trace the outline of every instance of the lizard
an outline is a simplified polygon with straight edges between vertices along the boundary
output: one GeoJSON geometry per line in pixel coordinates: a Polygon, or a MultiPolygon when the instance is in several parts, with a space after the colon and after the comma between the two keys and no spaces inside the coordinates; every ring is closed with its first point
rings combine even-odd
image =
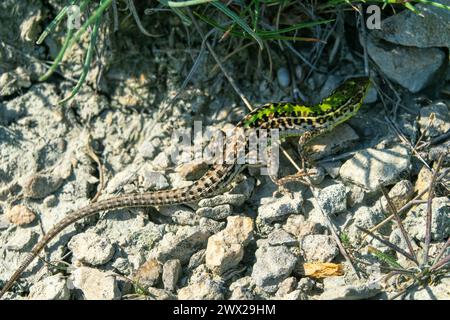
{"type": "MultiPolygon", "coordinates": [[[[249,113],[234,128],[253,129],[278,129],[280,136],[300,136],[300,144],[306,145],[315,137],[330,131],[339,124],[346,121],[358,112],[368,91],[370,80],[366,77],[348,79],[339,86],[326,98],[319,103],[311,106],[287,102],[269,103],[263,105],[249,113]]],[[[48,230],[33,248],[27,257],[2,288],[0,292],[0,298],[7,292],[30,264],[35,259],[51,240],[67,227],[79,220],[104,211],[128,208],[171,205],[196,202],[202,199],[211,197],[223,192],[246,166],[235,161],[230,163],[213,164],[209,170],[199,179],[189,186],[167,190],[119,195],[92,203],[86,206],[68,213],[65,217],[48,230]]],[[[236,150],[237,143],[233,146],[236,150]]]]}

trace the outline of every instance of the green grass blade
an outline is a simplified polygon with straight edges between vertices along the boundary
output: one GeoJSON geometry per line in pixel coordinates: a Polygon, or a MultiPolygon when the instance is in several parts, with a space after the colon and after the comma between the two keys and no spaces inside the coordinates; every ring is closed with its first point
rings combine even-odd
{"type": "Polygon", "coordinates": [[[109,8],[113,0],[104,0],[106,1],[102,1],[100,5],[94,12],[81,27],[75,34],[68,45],[68,49],[72,47],[75,42],[79,41],[81,37],[86,31],[89,26],[96,22],[99,17],[103,14],[103,12],[109,8]]]}
{"type": "Polygon", "coordinates": [[[172,8],[177,8],[190,6],[197,5],[205,3],[208,3],[216,0],[188,0],[186,1],[167,1],[168,6],[169,6],[172,8]]]}
{"type": "Polygon", "coordinates": [[[392,267],[398,269],[402,270],[404,269],[397,261],[394,257],[388,254],[386,254],[375,248],[371,246],[368,246],[368,252],[374,255],[380,260],[386,263],[392,267]]]}
{"type": "MultiPolygon", "coordinates": [[[[90,66],[95,49],[95,45],[98,37],[98,33],[100,25],[102,19],[102,15],[99,15],[95,21],[91,36],[89,45],[83,66],[83,70],[81,75],[76,85],[72,90],[70,95],[57,103],[62,104],[73,98],[79,91],[84,83],[90,68],[90,66]]],[[[104,2],[109,1],[107,0],[104,2]]]]}
{"type": "Polygon", "coordinates": [[[56,57],[48,71],[37,80],[42,81],[44,81],[48,79],[56,70],[63,58],[67,49],[71,39],[72,38],[74,33],[74,29],[67,29],[66,35],[63,46],[56,57]]]}
{"type": "Polygon", "coordinates": [[[52,32],[53,32],[58,25],[67,13],[69,6],[74,4],[78,1],[76,0],[71,0],[69,4],[69,5],[66,6],[62,8],[58,14],[44,30],[36,42],[37,46],[38,45],[42,44],[46,37],[52,32]]]}
{"type": "MultiPolygon", "coordinates": [[[[224,32],[227,32],[233,36],[242,38],[247,39],[253,39],[252,37],[244,32],[239,31],[235,30],[231,30],[220,25],[219,23],[212,19],[204,16],[194,11],[194,13],[197,17],[206,23],[224,32]]],[[[266,31],[259,31],[261,39],[266,40],[285,40],[298,41],[317,42],[321,39],[292,36],[285,36],[277,35],[276,32],[271,31],[267,31],[267,33],[263,33],[266,31]]],[[[321,21],[316,24],[322,23],[321,21]]],[[[282,32],[287,32],[286,30],[282,32]]]]}
{"type": "Polygon", "coordinates": [[[397,252],[413,262],[417,265],[418,265],[418,263],[416,259],[410,254],[396,245],[376,235],[372,232],[362,227],[357,226],[358,229],[365,233],[369,235],[373,238],[397,252]]]}
{"type": "Polygon", "coordinates": [[[450,11],[450,6],[440,3],[434,1],[422,0],[418,0],[416,1],[423,4],[427,4],[432,5],[438,8],[445,9],[450,11]]]}
{"type": "MultiPolygon", "coordinates": [[[[74,29],[69,29],[68,27],[66,34],[63,45],[57,56],[50,67],[48,71],[37,80],[42,81],[44,81],[48,79],[56,70],[63,58],[68,48],[75,31],[74,29]]],[[[83,0],[80,6],[80,12],[85,10],[90,1],[91,0],[83,0]]],[[[53,23],[56,19],[56,18],[51,22],[53,23]]],[[[62,14],[60,12],[58,15],[62,14]]],[[[41,35],[40,39],[43,36],[41,35]]],[[[45,35],[44,39],[47,36],[45,35]]],[[[47,27],[46,30],[48,29],[47,27]]]]}
{"type": "Polygon", "coordinates": [[[273,31],[258,31],[258,35],[262,37],[273,36],[275,36],[279,34],[297,30],[305,28],[310,28],[318,25],[325,24],[335,21],[334,19],[329,19],[331,20],[312,21],[296,24],[286,28],[280,29],[273,31]]]}
{"type": "Polygon", "coordinates": [[[226,6],[220,2],[214,0],[211,4],[213,5],[223,13],[229,17],[254,39],[256,40],[259,45],[259,46],[262,51],[264,47],[262,39],[250,28],[246,22],[239,17],[236,13],[231,10],[226,6]]]}

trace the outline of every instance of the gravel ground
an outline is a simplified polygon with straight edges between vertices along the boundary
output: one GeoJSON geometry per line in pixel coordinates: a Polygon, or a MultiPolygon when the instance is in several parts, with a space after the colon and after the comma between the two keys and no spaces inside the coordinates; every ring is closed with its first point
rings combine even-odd
{"type": "MultiPolygon", "coordinates": [[[[307,299],[386,299],[401,290],[394,281],[379,282],[385,272],[378,268],[380,261],[368,252],[372,247],[395,256],[395,252],[382,243],[365,237],[358,227],[371,228],[385,219],[389,213],[380,186],[386,187],[397,209],[403,206],[430,184],[431,174],[421,159],[432,165],[440,152],[444,152],[444,169],[450,164],[448,137],[416,153],[406,141],[417,142],[420,136],[426,141],[443,135],[450,130],[449,102],[441,92],[450,88],[450,69],[448,65],[449,28],[433,43],[426,42],[429,25],[418,27],[413,38],[395,34],[396,26],[417,17],[406,12],[383,22],[390,26],[391,34],[370,33],[368,53],[384,75],[399,87],[401,107],[397,109],[395,124],[401,135],[390,127],[381,97],[373,90],[358,114],[330,134],[320,137],[310,147],[318,170],[312,188],[298,182],[287,184],[288,192],[275,194],[276,187],[267,177],[250,168],[230,192],[186,206],[117,210],[78,222],[65,230],[50,243],[41,259],[35,260],[5,298],[10,299],[307,299]],[[358,269],[363,271],[359,279],[342,254],[331,231],[330,222],[358,269]],[[347,157],[332,157],[349,152],[347,157]],[[435,120],[430,124],[431,113],[435,120]]],[[[43,234],[70,211],[88,204],[100,189],[100,200],[116,194],[165,189],[187,185],[204,173],[208,165],[195,163],[178,166],[172,162],[171,154],[175,147],[171,138],[175,129],[190,128],[194,120],[202,120],[205,127],[224,129],[237,122],[247,111],[221,73],[208,74],[215,64],[208,58],[179,100],[157,121],[158,111],[174,97],[193,61],[184,44],[159,38],[151,39],[138,35],[136,42],[127,40],[133,29],[117,35],[115,41],[124,45],[112,56],[96,61],[81,93],[63,108],[57,104],[73,87],[83,55],[82,47],[72,51],[58,75],[43,83],[36,79],[46,71],[44,61],[56,56],[64,31],[60,30],[38,47],[33,42],[59,7],[52,1],[35,1],[30,5],[8,0],[0,4],[0,191],[0,286],[7,280],[43,234]],[[18,13],[14,19],[8,14],[12,9],[18,13]],[[103,164],[97,164],[93,151],[103,164]]],[[[257,70],[256,62],[244,51],[225,66],[246,96],[254,103],[289,99],[289,75],[282,60],[275,60],[278,81],[262,76],[247,76],[257,70]]],[[[431,258],[436,257],[450,235],[449,177],[437,189],[432,205],[431,258]]],[[[408,210],[404,223],[418,254],[423,248],[427,204],[423,201],[408,210]]],[[[325,96],[344,76],[356,73],[356,66],[352,64],[332,74],[315,76],[306,84],[315,99],[325,96]]],[[[448,276],[427,289],[414,290],[406,299],[450,299],[448,276]]],[[[404,249],[405,243],[396,224],[389,223],[378,230],[382,236],[404,249]]],[[[184,38],[184,29],[174,17],[172,34],[176,39],[184,38]]],[[[287,160],[282,158],[279,176],[296,172],[287,160]]],[[[295,158],[298,144],[295,139],[285,146],[295,158]]],[[[397,254],[397,261],[408,268],[411,262],[397,254]]],[[[109,42],[104,38],[97,49],[102,52],[109,42]]],[[[437,9],[429,9],[436,11],[448,22],[448,16],[437,9]]]]}

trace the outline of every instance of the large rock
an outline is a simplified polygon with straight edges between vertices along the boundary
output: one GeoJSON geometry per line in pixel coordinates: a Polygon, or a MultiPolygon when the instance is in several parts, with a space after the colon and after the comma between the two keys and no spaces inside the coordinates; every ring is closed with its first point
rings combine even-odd
{"type": "Polygon", "coordinates": [[[370,191],[375,191],[380,188],[380,185],[388,185],[396,182],[399,178],[401,173],[409,169],[411,164],[409,150],[403,146],[399,145],[390,149],[382,150],[373,149],[371,148],[357,152],[353,157],[344,163],[340,170],[340,175],[343,179],[362,187],[370,191]]]}
{"type": "MultiPolygon", "coordinates": [[[[405,10],[397,14],[387,18],[382,21],[380,30],[373,31],[373,34],[377,37],[387,41],[405,46],[419,47],[423,48],[432,47],[450,47],[450,11],[446,9],[436,7],[429,4],[418,4],[414,7],[422,14],[418,15],[410,10],[405,10]]],[[[450,6],[450,0],[439,0],[438,2],[450,6]]]]}
{"type": "Polygon", "coordinates": [[[369,36],[367,43],[367,50],[369,55],[387,77],[396,82],[413,93],[417,93],[432,83],[443,66],[447,58],[445,52],[438,48],[426,48],[404,47],[384,42],[383,43],[369,36]]]}

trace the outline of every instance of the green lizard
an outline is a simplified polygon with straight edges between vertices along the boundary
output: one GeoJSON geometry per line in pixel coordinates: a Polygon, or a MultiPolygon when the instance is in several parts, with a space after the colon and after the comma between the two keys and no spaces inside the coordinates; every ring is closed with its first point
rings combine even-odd
{"type": "MultiPolygon", "coordinates": [[[[305,144],[315,137],[331,130],[357,113],[368,90],[370,82],[368,78],[354,78],[346,81],[318,105],[308,106],[282,102],[266,104],[256,109],[247,115],[237,124],[236,128],[251,129],[279,129],[280,137],[293,135],[302,137],[301,143],[305,144]]],[[[52,239],[68,226],[83,218],[108,210],[136,207],[142,207],[168,205],[193,202],[219,194],[225,190],[246,165],[235,162],[229,163],[215,164],[198,180],[188,187],[152,192],[120,195],[96,202],[90,205],[71,212],[57,224],[51,228],[35,246],[22,264],[14,273],[2,289],[0,293],[0,298],[7,292],[22,273],[52,239]]],[[[236,142],[232,151],[237,152],[238,142],[236,142]]],[[[246,141],[240,141],[239,143],[246,143],[246,141]]]]}

